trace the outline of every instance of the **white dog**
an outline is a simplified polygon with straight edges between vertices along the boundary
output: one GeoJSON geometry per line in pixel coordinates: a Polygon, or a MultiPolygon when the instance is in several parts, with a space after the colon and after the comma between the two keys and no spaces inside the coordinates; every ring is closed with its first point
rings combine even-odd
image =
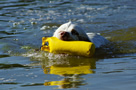
{"type": "Polygon", "coordinates": [[[54,33],[53,37],[56,37],[61,40],[68,41],[73,41],[74,40],[79,41],[77,40],[82,41],[86,41],[93,42],[94,43],[96,48],[98,48],[102,47],[102,46],[107,44],[109,41],[100,35],[96,33],[85,33],[84,29],[83,29],[79,26],[75,24],[71,23],[73,22],[67,22],[69,23],[62,24],[54,33]]]}

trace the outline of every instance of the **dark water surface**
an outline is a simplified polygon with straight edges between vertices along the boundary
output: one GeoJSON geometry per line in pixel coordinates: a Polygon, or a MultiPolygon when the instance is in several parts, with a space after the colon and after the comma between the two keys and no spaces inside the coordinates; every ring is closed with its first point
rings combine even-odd
{"type": "Polygon", "coordinates": [[[136,23],[136,0],[0,0],[0,90],[39,90],[65,89],[82,90],[92,90],[90,89],[99,90],[135,90],[136,86],[136,23]],[[71,21],[81,25],[86,32],[95,32],[100,33],[109,40],[116,49],[107,54],[90,58],[81,57],[77,56],[57,55],[36,51],[34,50],[41,46],[41,38],[44,36],[51,36],[56,29],[62,24],[71,21]]]}

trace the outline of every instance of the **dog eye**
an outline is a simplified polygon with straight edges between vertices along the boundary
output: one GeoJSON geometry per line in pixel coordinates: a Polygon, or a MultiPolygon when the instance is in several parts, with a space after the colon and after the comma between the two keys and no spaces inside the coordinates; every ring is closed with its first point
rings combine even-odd
{"type": "Polygon", "coordinates": [[[79,35],[79,34],[76,30],[72,29],[71,33],[73,34],[71,35],[79,35]]]}

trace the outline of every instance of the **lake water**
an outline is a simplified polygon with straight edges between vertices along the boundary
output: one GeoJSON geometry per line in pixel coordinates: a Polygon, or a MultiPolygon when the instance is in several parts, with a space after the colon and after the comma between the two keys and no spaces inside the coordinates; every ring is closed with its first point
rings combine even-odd
{"type": "Polygon", "coordinates": [[[136,0],[1,0],[0,3],[0,90],[39,90],[67,89],[70,90],[125,90],[135,90],[136,86],[136,0]],[[34,50],[40,48],[41,44],[41,38],[45,36],[52,36],[53,32],[62,24],[67,22],[70,21],[77,23],[84,28],[87,33],[92,32],[99,33],[110,41],[115,50],[105,53],[97,55],[91,58],[87,58],[78,56],[56,55],[47,53],[47,52],[36,51],[34,50]]]}

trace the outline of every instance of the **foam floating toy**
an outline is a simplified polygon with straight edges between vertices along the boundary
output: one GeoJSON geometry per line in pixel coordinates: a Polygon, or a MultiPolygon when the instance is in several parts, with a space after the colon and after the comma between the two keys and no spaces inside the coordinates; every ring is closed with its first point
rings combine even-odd
{"type": "Polygon", "coordinates": [[[54,37],[43,37],[42,40],[42,45],[41,50],[43,51],[47,51],[51,53],[60,54],[64,54],[75,55],[89,57],[93,56],[93,55],[95,51],[95,46],[92,42],[80,41],[67,41],[59,40],[58,38],[54,37]]]}

